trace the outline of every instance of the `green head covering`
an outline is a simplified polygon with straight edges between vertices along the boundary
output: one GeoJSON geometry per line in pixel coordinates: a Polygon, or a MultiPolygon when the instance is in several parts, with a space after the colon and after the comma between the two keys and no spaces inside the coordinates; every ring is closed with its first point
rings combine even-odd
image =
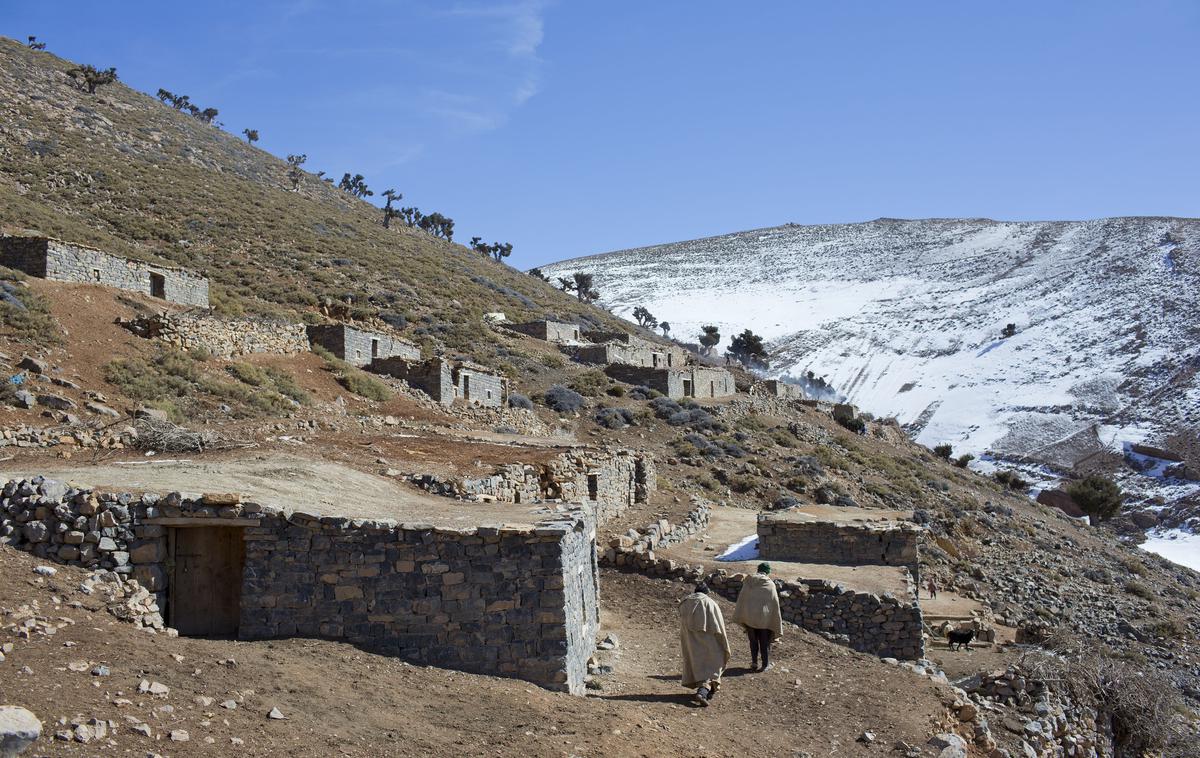
{"type": "Polygon", "coordinates": [[[767,574],[771,573],[771,567],[769,563],[763,562],[758,565],[756,569],[758,573],[767,574]]]}

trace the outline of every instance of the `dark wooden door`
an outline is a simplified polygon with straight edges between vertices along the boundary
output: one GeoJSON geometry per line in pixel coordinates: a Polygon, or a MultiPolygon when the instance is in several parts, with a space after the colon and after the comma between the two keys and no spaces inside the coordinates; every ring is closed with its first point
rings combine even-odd
{"type": "Polygon", "coordinates": [[[240,597],[245,554],[242,527],[181,527],[172,529],[174,566],[170,582],[170,609],[171,625],[184,635],[233,637],[237,635],[240,613],[240,597]]]}
{"type": "Polygon", "coordinates": [[[151,295],[156,298],[165,299],[165,277],[159,274],[151,273],[150,276],[151,295]]]}

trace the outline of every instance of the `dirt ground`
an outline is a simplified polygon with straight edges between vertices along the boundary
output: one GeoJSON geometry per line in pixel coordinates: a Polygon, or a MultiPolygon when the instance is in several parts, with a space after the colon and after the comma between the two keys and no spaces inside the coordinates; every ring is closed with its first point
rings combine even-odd
{"type": "Polygon", "coordinates": [[[250,456],[212,455],[165,459],[145,458],[104,463],[70,465],[43,461],[31,466],[7,462],[0,465],[0,481],[39,475],[86,487],[164,494],[173,491],[196,494],[207,492],[239,492],[247,500],[288,512],[300,511],[312,514],[453,526],[488,524],[532,524],[552,514],[553,505],[524,505],[508,503],[474,503],[427,495],[407,484],[328,461],[272,453],[250,456]]]}
{"type": "Polygon", "coordinates": [[[631,575],[603,574],[604,629],[618,637],[615,673],[601,677],[601,689],[584,698],[549,692],[524,682],[412,665],[397,659],[364,653],[347,644],[299,639],[254,642],[177,638],[149,634],[117,621],[76,589],[82,570],[59,566],[57,575],[45,580],[34,574],[35,557],[0,546],[0,628],[8,624],[7,611],[37,601],[41,614],[63,625],[56,634],[24,641],[0,630],[0,642],[15,642],[15,649],[0,666],[0,699],[32,709],[53,736],[58,718],[109,719],[119,724],[115,735],[86,745],[43,740],[34,755],[144,755],[151,751],[166,756],[268,755],[319,756],[667,756],[734,755],[791,756],[805,750],[815,756],[875,754],[901,740],[920,746],[943,715],[945,690],[904,670],[836,646],[789,627],[775,651],[776,669],[761,675],[745,672],[745,639],[732,627],[734,658],[719,698],[707,710],[692,706],[678,680],[677,600],[687,592],[682,585],[631,575]],[[162,699],[136,692],[143,678],[171,689],[162,699]],[[108,666],[108,677],[70,669],[71,663],[108,666]],[[129,716],[150,725],[151,737],[132,732],[129,716]],[[877,735],[872,747],[854,741],[865,729],[877,735]],[[188,742],[171,742],[167,736],[171,730],[187,730],[188,742]],[[266,718],[277,707],[287,719],[266,718]]]}
{"type": "MultiPolygon", "coordinates": [[[[723,569],[730,573],[753,573],[760,560],[726,561],[716,560],[728,547],[756,533],[757,512],[740,508],[718,507],[712,511],[708,528],[693,538],[677,545],[658,550],[656,554],[692,565],[703,565],[710,570],[723,569]]],[[[903,568],[886,566],[844,566],[772,560],[772,575],[784,578],[826,579],[852,589],[879,594],[890,592],[899,595],[907,590],[903,568]]]]}

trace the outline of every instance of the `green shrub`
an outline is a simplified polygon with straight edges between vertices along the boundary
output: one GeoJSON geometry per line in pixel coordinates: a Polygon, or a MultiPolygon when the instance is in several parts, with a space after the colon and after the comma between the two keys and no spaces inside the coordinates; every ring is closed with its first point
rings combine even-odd
{"type": "Polygon", "coordinates": [[[1131,580],[1126,583],[1124,588],[1126,592],[1145,599],[1152,599],[1155,595],[1148,587],[1134,580],[1131,580]]]}
{"type": "Polygon", "coordinates": [[[540,362],[545,366],[552,369],[560,369],[566,366],[566,361],[564,357],[558,354],[549,353],[543,355],[540,362]]]}
{"type": "Polygon", "coordinates": [[[600,370],[590,370],[580,374],[570,381],[568,385],[571,389],[586,397],[596,397],[604,393],[612,382],[610,378],[600,370]]]}
{"type": "Polygon", "coordinates": [[[1106,520],[1117,514],[1123,503],[1123,496],[1118,486],[1108,478],[1097,475],[1093,475],[1067,485],[1066,491],[1073,501],[1095,522],[1106,520]]]}
{"type": "Polygon", "coordinates": [[[51,312],[48,301],[40,295],[25,287],[15,285],[8,281],[0,280],[0,335],[14,341],[43,347],[61,344],[61,328],[51,312]]]}
{"type": "Polygon", "coordinates": [[[969,464],[976,457],[970,454],[963,454],[954,461],[955,465],[960,468],[967,468],[969,464]]]}
{"type": "Polygon", "coordinates": [[[339,359],[326,349],[318,345],[314,345],[311,350],[323,360],[334,374],[337,382],[348,391],[367,399],[383,402],[392,398],[392,391],[384,384],[367,373],[339,359]]]}
{"type": "Polygon", "coordinates": [[[932,449],[934,454],[942,459],[949,460],[953,451],[951,444],[941,444],[936,446],[932,449]]]}

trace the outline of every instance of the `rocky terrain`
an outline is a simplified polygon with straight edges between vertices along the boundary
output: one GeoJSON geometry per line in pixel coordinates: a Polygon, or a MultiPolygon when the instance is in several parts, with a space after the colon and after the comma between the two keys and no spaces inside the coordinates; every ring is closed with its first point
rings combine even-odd
{"type": "MultiPolygon", "coordinates": [[[[863,416],[862,434],[849,430],[824,408],[744,394],[753,376],[734,369],[741,395],[701,404],[671,401],[570,361],[553,344],[488,326],[481,314],[500,310],[648,333],[518,272],[411,229],[383,229],[376,210],[308,176],[292,193],[280,161],[119,84],[89,97],[65,79],[66,62],[0,39],[0,189],[0,220],[7,229],[37,229],[139,256],[195,267],[213,278],[218,313],[252,312],[294,323],[322,320],[319,298],[350,295],[361,323],[390,324],[431,354],[465,354],[508,375],[516,398],[507,409],[444,408],[399,380],[369,374],[314,353],[218,356],[139,337],[116,323],[155,311],[157,302],[93,285],[54,283],[1,271],[0,367],[11,380],[0,400],[0,472],[17,481],[5,491],[0,556],[0,701],[32,711],[42,734],[33,754],[279,755],[781,755],[1030,756],[1187,755],[1200,734],[1200,574],[1133,548],[1114,531],[1068,518],[987,476],[935,456],[892,421],[863,416]],[[549,692],[526,682],[427,667],[327,639],[237,640],[176,637],[118,556],[99,522],[39,512],[47,485],[34,475],[108,492],[238,491],[294,511],[336,503],[349,519],[374,519],[434,503],[468,520],[494,507],[465,486],[503,467],[542,466],[563,453],[597,457],[627,447],[655,457],[658,492],[600,527],[601,637],[584,698],[549,692]],[[714,708],[694,708],[678,682],[677,602],[700,569],[653,552],[676,538],[709,539],[699,508],[752,514],[802,505],[907,513],[922,528],[920,572],[942,586],[949,612],[926,600],[924,658],[904,661],[857,652],[835,631],[787,626],[773,671],[751,675],[737,639],[733,669],[714,708]],[[972,650],[948,650],[944,633],[965,616],[982,632],[972,650]],[[36,557],[12,547],[54,546],[36,557]]],[[[1151,392],[1155,375],[1176,366],[1189,325],[1147,315],[1141,339],[1163,355],[1122,392],[1151,392]]],[[[1181,271],[1191,271],[1193,229],[1156,219],[1127,225],[1131,241],[1170,238],[1181,271]]],[[[896,258],[912,243],[902,223],[863,232],[896,258]]],[[[977,239],[992,222],[944,222],[945,239],[977,239]]],[[[1020,225],[992,232],[997,250],[1037,232],[1020,225]]],[[[678,262],[681,277],[715,279],[699,259],[678,262]]],[[[938,276],[963,275],[958,251],[942,255],[938,276]]],[[[1002,320],[979,311],[972,338],[980,340],[1002,320]]],[[[596,268],[600,292],[615,299],[622,282],[596,268]]],[[[1163,509],[1161,524],[1186,525],[1195,512],[1163,509]]],[[[949,287],[924,283],[921,297],[954,300],[949,287]]],[[[1081,418],[1116,418],[1107,406],[1076,408],[1081,418]]],[[[1189,273],[1163,303],[1183,306],[1189,273]]],[[[806,578],[840,594],[834,575],[806,578]]],[[[1053,380],[1093,370],[1077,361],[1053,380]]],[[[834,381],[845,394],[872,382],[834,381]]],[[[1106,342],[1098,336],[1088,358],[1100,361],[1106,342]]],[[[1038,405],[1037,418],[1070,413],[1038,405]]],[[[20,720],[0,710],[0,728],[20,720]]],[[[1116,235],[1117,221],[1096,226],[1116,235]]]]}

